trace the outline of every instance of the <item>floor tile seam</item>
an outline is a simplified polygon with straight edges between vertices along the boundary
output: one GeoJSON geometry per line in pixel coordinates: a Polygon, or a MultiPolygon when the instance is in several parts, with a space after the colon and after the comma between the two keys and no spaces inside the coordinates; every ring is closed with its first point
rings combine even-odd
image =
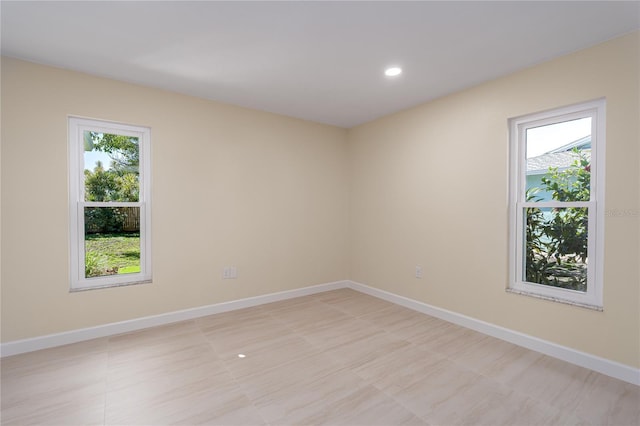
{"type": "Polygon", "coordinates": [[[388,308],[384,307],[379,307],[374,309],[369,311],[369,310],[363,313],[357,314],[351,314],[354,316],[359,319],[361,319],[364,321],[369,321],[367,320],[362,318],[365,317],[368,315],[374,314],[384,310],[388,308]]]}
{"type": "MultiPolygon", "coordinates": [[[[358,392],[368,387],[373,387],[377,391],[381,391],[375,387],[358,375],[347,366],[342,366],[341,364],[341,369],[347,370],[356,377],[360,381],[354,386],[349,388],[345,395],[337,399],[333,399],[328,403],[325,402],[326,407],[324,408],[334,407],[342,401],[352,396],[358,392]]],[[[309,387],[311,387],[322,380],[329,376],[333,374],[339,373],[339,371],[332,371],[334,372],[322,376],[315,379],[309,382],[309,387]]],[[[337,426],[343,423],[336,423],[337,426]]],[[[347,422],[345,425],[349,425],[347,422]]],[[[414,413],[410,411],[412,414],[414,413]]]]}
{"type": "MultiPolygon", "coordinates": [[[[576,407],[569,410],[551,404],[529,393],[522,389],[516,388],[506,383],[489,376],[484,373],[478,372],[471,370],[476,373],[492,382],[503,386],[509,390],[511,395],[519,396],[557,411],[559,413],[564,414],[573,415],[590,425],[592,423],[585,419],[576,412],[576,407]]],[[[455,361],[450,360],[458,365],[464,365],[455,361]]]]}
{"type": "MultiPolygon", "coordinates": [[[[375,327],[379,330],[385,335],[391,339],[395,341],[401,341],[406,343],[411,346],[414,346],[419,348],[421,347],[417,344],[404,337],[402,337],[396,334],[396,331],[387,329],[383,326],[376,325],[371,323],[371,325],[375,327]]],[[[422,348],[420,349],[427,350],[426,348],[422,348]]]]}
{"type": "Polygon", "coordinates": [[[211,349],[216,356],[216,358],[220,359],[219,355],[216,350],[215,347],[212,342],[208,337],[205,332],[201,324],[197,321],[196,320],[196,325],[198,330],[200,334],[203,339],[211,349]]]}
{"type": "MultiPolygon", "coordinates": [[[[131,343],[121,347],[115,347],[116,344],[110,343],[106,351],[110,356],[115,353],[124,351],[133,347],[137,349],[141,347],[152,347],[150,348],[160,347],[166,344],[166,340],[174,343],[180,339],[184,339],[185,343],[184,347],[189,346],[195,346],[206,341],[206,337],[203,337],[202,342],[197,342],[193,341],[193,336],[187,336],[183,334],[174,334],[176,335],[165,336],[161,338],[153,339],[152,341],[138,342],[131,343]],[[185,344],[187,339],[192,341],[189,345],[185,344]]],[[[193,334],[201,335],[201,330],[199,329],[193,334]]],[[[150,328],[151,329],[163,326],[155,326],[150,328]]],[[[133,334],[138,332],[132,332],[124,334],[133,334]]]]}
{"type": "Polygon", "coordinates": [[[513,391],[516,391],[513,387],[505,383],[487,375],[470,367],[467,363],[461,362],[445,354],[440,353],[435,351],[431,351],[434,353],[444,358],[448,361],[454,364],[458,367],[462,369],[475,375],[480,376],[501,387],[507,388],[513,391]]]}
{"type": "MultiPolygon", "coordinates": [[[[287,323],[287,329],[288,327],[293,336],[300,338],[306,343],[310,345],[318,354],[322,354],[328,356],[330,356],[326,352],[328,348],[324,348],[315,343],[306,335],[302,332],[293,328],[287,323]]],[[[288,363],[293,362],[297,362],[301,357],[289,361],[288,363]]],[[[264,371],[267,371],[277,367],[273,367],[264,371]]],[[[280,367],[285,364],[280,364],[282,365],[277,366],[280,367]]],[[[305,355],[308,356],[310,355],[305,355]]]]}
{"type": "MultiPolygon", "coordinates": [[[[238,378],[231,372],[234,379],[238,384],[242,393],[246,396],[266,426],[267,425],[284,425],[284,423],[279,423],[279,419],[274,420],[272,423],[268,422],[260,413],[258,406],[256,405],[257,401],[244,391],[244,386],[250,386],[250,383],[245,382],[258,374],[271,371],[284,366],[289,363],[296,362],[304,357],[300,357],[282,364],[259,371],[261,372],[248,375],[243,378],[238,378]]],[[[296,386],[304,385],[309,387],[331,375],[340,372],[332,369],[332,371],[315,378],[309,381],[304,381],[296,382],[296,386]]],[[[346,368],[346,366],[339,365],[342,368],[346,368]]]]}
{"type": "MultiPolygon", "coordinates": [[[[185,345],[174,348],[154,351],[148,354],[144,354],[144,358],[155,361],[164,357],[177,354],[181,352],[193,351],[200,349],[207,349],[210,345],[210,341],[204,337],[202,341],[194,342],[189,345],[185,345]]],[[[138,362],[141,360],[133,359],[124,359],[115,364],[113,362],[113,358],[122,354],[117,353],[117,351],[109,351],[108,355],[107,374],[109,374],[127,364],[133,362],[138,362]]],[[[135,345],[138,349],[145,345],[135,345]]],[[[175,344],[174,340],[169,343],[175,344]]],[[[201,356],[204,354],[198,354],[201,356]]]]}
{"type": "MultiPolygon", "coordinates": [[[[598,426],[582,416],[577,413],[577,407],[567,409],[553,405],[548,402],[534,396],[522,390],[514,388],[505,384],[514,395],[523,397],[538,404],[542,405],[547,409],[549,408],[556,411],[558,414],[565,415],[573,415],[582,422],[584,422],[580,424],[598,426]]],[[[481,374],[486,378],[490,379],[492,378],[485,376],[487,375],[481,374]]],[[[597,425],[600,426],[604,425],[597,425]]]]}
{"type": "MultiPolygon", "coordinates": [[[[200,332],[206,344],[210,349],[215,358],[215,361],[221,364],[225,370],[232,374],[227,365],[222,358],[221,354],[219,352],[216,348],[214,342],[210,339],[207,336],[203,329],[199,326],[200,332]]],[[[235,381],[235,376],[234,379],[235,381]]]]}
{"type": "Polygon", "coordinates": [[[365,322],[371,326],[376,327],[384,331],[388,331],[384,325],[377,324],[377,323],[369,319],[365,318],[369,313],[355,317],[360,320],[365,322]]]}
{"type": "MultiPolygon", "coordinates": [[[[257,374],[271,371],[285,366],[292,363],[297,362],[302,359],[306,357],[312,356],[313,355],[308,353],[304,353],[296,356],[283,362],[262,369],[258,372],[251,373],[243,377],[239,377],[234,374],[232,370],[228,366],[226,360],[220,357],[220,360],[236,381],[240,381],[245,379],[249,379],[257,374]]],[[[314,345],[313,349],[317,349],[314,345]]]]}
{"type": "MultiPolygon", "coordinates": [[[[291,328],[295,328],[290,326],[292,325],[290,324],[297,324],[298,322],[297,320],[283,319],[282,317],[278,317],[276,313],[270,313],[273,319],[281,322],[287,325],[291,328]]],[[[340,314],[346,314],[343,312],[338,310],[332,309],[333,310],[340,314]]],[[[339,323],[339,320],[334,321],[339,323]]]]}
{"type": "Polygon", "coordinates": [[[297,333],[302,335],[306,335],[314,332],[320,329],[320,330],[325,328],[337,326],[344,323],[342,319],[332,320],[333,321],[326,322],[319,327],[318,328],[317,323],[301,325],[297,325],[296,326],[297,322],[293,322],[287,325],[289,328],[297,333]]]}
{"type": "Polygon", "coordinates": [[[345,315],[350,318],[356,318],[356,317],[353,313],[348,311],[349,310],[341,309],[329,303],[324,302],[320,302],[323,303],[327,307],[332,310],[340,314],[345,315]]]}
{"type": "Polygon", "coordinates": [[[465,363],[460,362],[446,355],[438,353],[434,351],[432,352],[444,358],[449,362],[453,364],[457,367],[467,372],[484,379],[489,381],[492,385],[499,389],[501,388],[509,391],[509,395],[519,395],[527,398],[533,401],[544,404],[546,406],[548,406],[560,411],[564,411],[556,407],[555,407],[528,394],[520,391],[505,383],[495,379],[474,369],[470,367],[465,363]]]}
{"type": "Polygon", "coordinates": [[[291,321],[286,321],[281,318],[276,317],[272,312],[267,311],[266,314],[272,319],[277,321],[281,323],[292,332],[295,332],[295,329],[290,325],[291,321]]]}
{"type": "Polygon", "coordinates": [[[374,388],[381,393],[391,399],[396,403],[405,409],[419,419],[423,421],[428,424],[431,424],[429,420],[420,415],[414,411],[409,407],[400,399],[391,393],[377,386],[376,385],[375,381],[364,377],[358,373],[358,372],[347,366],[350,371],[357,376],[366,384],[374,388]]]}
{"type": "MultiPolygon", "coordinates": [[[[107,364],[106,368],[104,388],[103,409],[103,420],[102,424],[107,426],[107,412],[108,406],[109,386],[110,384],[109,379],[112,367],[112,359],[114,355],[112,353],[113,348],[112,347],[113,343],[111,338],[116,336],[111,336],[107,338],[106,352],[107,356],[107,364]]],[[[125,332],[121,334],[126,334],[125,332]]]]}
{"type": "MultiPolygon", "coordinates": [[[[493,381],[499,383],[508,388],[514,393],[525,396],[531,400],[552,408],[562,413],[573,415],[589,424],[591,424],[588,420],[579,415],[577,411],[579,404],[572,404],[572,408],[567,408],[552,404],[528,392],[525,388],[513,386],[512,384],[492,378],[484,373],[477,373],[484,377],[493,381]]],[[[527,373],[527,370],[524,370],[515,377],[521,377],[527,373]]],[[[579,386],[582,390],[586,384],[585,380],[581,382],[579,386]]],[[[589,376],[592,373],[599,374],[595,372],[589,372],[589,376]]],[[[567,390],[564,388],[563,392],[567,390]]],[[[543,357],[547,355],[542,355],[543,357]]],[[[451,360],[453,362],[457,361],[451,360]]]]}
{"type": "Polygon", "coordinates": [[[377,324],[374,322],[361,317],[360,319],[364,321],[367,321],[372,325],[380,328],[388,333],[390,333],[394,334],[398,337],[408,341],[408,339],[404,337],[399,336],[397,333],[400,331],[404,330],[404,329],[413,327],[415,326],[399,327],[399,328],[394,326],[377,324]]]}
{"type": "MultiPolygon", "coordinates": [[[[403,342],[409,345],[415,345],[415,344],[406,339],[396,336],[391,332],[375,324],[368,323],[375,331],[370,334],[361,337],[356,340],[365,340],[369,338],[378,334],[390,338],[394,341],[403,342]]],[[[332,350],[336,349],[336,348],[345,344],[346,343],[340,343],[327,346],[320,347],[310,340],[308,336],[301,332],[297,332],[311,344],[321,350],[322,352],[327,353],[332,350]]],[[[353,317],[352,320],[367,321],[356,317],[353,317]]],[[[354,340],[348,341],[352,343],[355,341],[354,340]]]]}
{"type": "Polygon", "coordinates": [[[205,335],[213,333],[223,333],[233,331],[238,328],[239,325],[242,324],[246,327],[249,326],[255,326],[264,323],[264,318],[257,319],[259,318],[245,319],[247,318],[233,322],[214,324],[200,323],[198,326],[201,332],[205,335]]]}
{"type": "Polygon", "coordinates": [[[242,379],[238,378],[229,367],[226,361],[221,358],[218,354],[212,341],[208,341],[208,345],[209,344],[216,357],[220,362],[233,381],[235,387],[250,403],[257,416],[262,420],[265,425],[268,425],[268,422],[264,419],[254,401],[245,391],[243,386],[241,382],[242,379]]]}
{"type": "MultiPolygon", "coordinates": [[[[104,380],[103,399],[103,405],[102,409],[103,413],[102,418],[102,425],[106,425],[107,423],[107,400],[108,396],[109,376],[109,367],[108,369],[107,367],[105,376],[104,380]]],[[[107,360],[107,366],[108,368],[108,358],[107,360]]]]}
{"type": "MultiPolygon", "coordinates": [[[[285,335],[272,339],[265,340],[271,343],[267,346],[259,346],[251,348],[243,347],[238,347],[226,348],[222,351],[216,348],[216,342],[212,340],[208,342],[213,348],[218,358],[222,363],[232,359],[236,356],[243,354],[247,356],[256,354],[257,353],[262,355],[271,354],[272,346],[278,344],[282,346],[287,343],[291,343],[292,341],[297,339],[297,343],[310,344],[301,336],[300,336],[293,333],[285,335]],[[253,350],[251,353],[247,350],[253,350]]],[[[309,356],[309,350],[307,352],[297,355],[289,360],[283,361],[285,362],[296,361],[305,356],[309,356]]],[[[314,347],[310,349],[316,349],[314,345],[309,345],[314,347]]]]}
{"type": "MultiPolygon", "coordinates": [[[[356,404],[358,400],[358,392],[365,390],[370,390],[367,388],[373,388],[374,391],[384,395],[380,390],[363,381],[356,387],[350,389],[349,393],[342,398],[332,401],[327,408],[337,409],[338,412],[342,411],[342,414],[338,416],[339,421],[334,424],[337,425],[344,425],[346,426],[362,424],[358,422],[353,422],[358,420],[360,416],[369,409],[361,409],[357,411],[349,409],[350,410],[344,410],[344,405],[349,404],[353,402],[352,398],[355,396],[356,404]]],[[[408,409],[407,412],[415,416],[415,414],[408,409]]],[[[367,396],[367,401],[371,399],[371,396],[367,396]]],[[[392,403],[396,403],[396,400],[391,399],[392,403]]],[[[406,407],[400,406],[404,408],[406,407]]]]}
{"type": "Polygon", "coordinates": [[[326,301],[320,300],[319,302],[324,304],[344,314],[351,316],[355,318],[356,316],[351,312],[347,310],[343,309],[336,305],[326,301]]]}
{"type": "Polygon", "coordinates": [[[287,323],[287,327],[294,336],[300,338],[311,346],[315,349],[321,350],[321,348],[318,348],[314,343],[310,341],[306,335],[297,330],[293,328],[288,324],[287,323]]]}
{"type": "MultiPolygon", "coordinates": [[[[348,367],[334,363],[338,369],[332,369],[328,372],[313,378],[309,380],[304,380],[296,381],[295,384],[289,386],[289,388],[293,388],[294,391],[299,388],[304,389],[312,388],[318,383],[333,375],[341,372],[341,370],[347,370],[351,371],[348,367]]],[[[361,389],[365,384],[359,384],[356,388],[349,393],[349,395],[357,390],[361,389]]],[[[254,398],[250,398],[254,404],[255,404],[254,398]]],[[[278,424],[277,422],[279,419],[273,420],[278,424]]],[[[360,376],[355,376],[358,377],[360,380],[360,376]]]]}
{"type": "Polygon", "coordinates": [[[216,334],[214,333],[205,331],[202,324],[198,324],[199,331],[207,345],[211,348],[217,360],[223,364],[225,368],[231,372],[228,368],[219,350],[216,348],[215,341],[209,334],[216,334]]]}
{"type": "Polygon", "coordinates": [[[409,347],[412,347],[420,350],[426,352],[427,355],[432,356],[440,360],[448,359],[448,357],[432,350],[429,348],[420,345],[415,343],[408,340],[405,340],[409,343],[409,347]]]}
{"type": "Polygon", "coordinates": [[[345,342],[339,343],[333,343],[325,344],[321,346],[310,341],[310,343],[319,349],[322,353],[329,354],[334,353],[340,350],[340,348],[346,345],[358,344],[362,344],[362,341],[370,338],[380,333],[377,330],[376,332],[362,336],[357,337],[359,338],[349,340],[345,342]]]}
{"type": "MultiPolygon", "coordinates": [[[[291,326],[291,322],[278,317],[273,313],[267,310],[264,311],[265,315],[271,320],[275,321],[289,330],[289,331],[293,332],[297,331],[291,326]]],[[[204,332],[205,334],[205,338],[210,339],[207,335],[207,333],[212,333],[210,332],[204,332]]]]}
{"type": "MultiPolygon", "coordinates": [[[[233,372],[228,366],[224,359],[222,359],[215,347],[214,343],[208,340],[207,339],[207,343],[210,348],[215,356],[216,357],[216,361],[220,363],[222,367],[229,375],[232,379],[236,386],[240,388],[240,390],[242,390],[240,387],[238,379],[233,372]]],[[[243,393],[244,395],[244,390],[243,393]]]]}
{"type": "Polygon", "coordinates": [[[572,404],[572,408],[568,409],[561,407],[556,406],[547,402],[531,397],[535,400],[553,408],[557,410],[562,413],[574,416],[586,424],[590,425],[599,426],[595,424],[588,419],[579,414],[578,409],[580,404],[572,404]]]}
{"type": "MultiPolygon", "coordinates": [[[[326,377],[331,374],[339,372],[341,370],[346,369],[355,374],[349,366],[337,357],[329,352],[339,345],[335,345],[330,347],[322,347],[315,343],[306,335],[296,331],[294,331],[297,335],[303,339],[315,349],[318,351],[318,354],[325,356],[334,364],[338,367],[337,371],[333,371],[314,380],[313,379],[313,384],[321,379],[326,377]]],[[[355,376],[360,377],[359,374],[355,376]]]]}
{"type": "MultiPolygon", "coordinates": [[[[579,386],[580,392],[576,396],[576,401],[569,404],[570,408],[563,407],[559,407],[552,404],[548,404],[550,405],[558,410],[572,414],[581,420],[586,422],[588,424],[592,424],[589,422],[580,415],[578,411],[580,407],[582,399],[587,397],[592,390],[589,385],[591,381],[588,377],[595,376],[601,374],[594,371],[589,371],[586,376],[584,380],[579,380],[579,386]]],[[[562,391],[565,393],[566,389],[562,391]]]]}
{"type": "MultiPolygon", "coordinates": [[[[338,367],[337,371],[332,372],[331,374],[338,373],[345,370],[359,378],[359,379],[364,381],[364,379],[358,374],[346,363],[342,360],[327,351],[322,351],[322,354],[328,357],[330,361],[338,367]]],[[[323,378],[328,376],[326,374],[323,378]]]]}
{"type": "Polygon", "coordinates": [[[437,340],[443,336],[438,335],[432,339],[428,339],[428,341],[424,341],[424,339],[418,339],[410,338],[406,338],[411,342],[424,349],[433,352],[449,359],[453,361],[453,359],[447,353],[437,350],[438,346],[436,346],[437,340]]]}
{"type": "MultiPolygon", "coordinates": [[[[322,353],[326,353],[326,351],[333,348],[337,345],[330,347],[322,347],[310,340],[310,338],[302,331],[291,326],[291,322],[285,322],[286,327],[296,336],[302,338],[305,342],[309,344],[322,353]]],[[[358,319],[351,314],[343,312],[339,310],[338,311],[349,316],[349,320],[358,319]]],[[[330,307],[331,305],[322,301],[317,301],[330,307]]],[[[343,323],[342,321],[339,321],[338,324],[343,323]]]]}
{"type": "MultiPolygon", "coordinates": [[[[410,413],[417,418],[426,423],[430,425],[429,420],[421,416],[406,405],[399,399],[390,393],[382,389],[375,385],[375,381],[362,376],[357,370],[358,369],[352,367],[338,359],[334,356],[329,355],[335,362],[340,364],[343,368],[347,370],[352,374],[359,378],[362,382],[354,392],[367,386],[371,386],[372,387],[399,405],[410,413]]],[[[405,342],[416,347],[419,346],[405,340],[405,342]]],[[[393,352],[399,351],[398,349],[393,352]]],[[[380,359],[377,356],[376,359],[380,359]]]]}
{"type": "Polygon", "coordinates": [[[350,310],[347,308],[342,309],[339,307],[334,307],[334,309],[338,310],[341,312],[353,317],[357,319],[361,319],[361,317],[365,316],[373,312],[369,312],[361,313],[359,314],[352,311],[354,310],[350,310]]]}

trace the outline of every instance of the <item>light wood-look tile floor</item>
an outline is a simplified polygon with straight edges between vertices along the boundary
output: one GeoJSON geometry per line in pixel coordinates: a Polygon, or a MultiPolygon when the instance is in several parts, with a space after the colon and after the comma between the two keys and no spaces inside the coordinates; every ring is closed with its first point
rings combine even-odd
{"type": "Polygon", "coordinates": [[[4,358],[1,362],[1,412],[3,425],[49,424],[72,425],[99,424],[119,425],[200,424],[241,425],[554,425],[640,425],[640,388],[608,377],[348,289],[343,289],[111,337],[4,358]]]}

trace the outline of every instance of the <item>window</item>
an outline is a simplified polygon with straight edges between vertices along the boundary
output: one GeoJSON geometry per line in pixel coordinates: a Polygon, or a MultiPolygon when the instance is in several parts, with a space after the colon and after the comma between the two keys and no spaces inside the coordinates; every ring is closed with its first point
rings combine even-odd
{"type": "Polygon", "coordinates": [[[147,282],[151,282],[150,207],[150,132],[148,128],[80,118],[69,118],[70,168],[69,180],[70,190],[70,271],[72,291],[147,282]]]}
{"type": "Polygon", "coordinates": [[[517,118],[510,120],[510,144],[511,156],[510,179],[510,267],[509,291],[575,304],[600,310],[602,305],[604,189],[605,100],[600,100],[517,118]]]}

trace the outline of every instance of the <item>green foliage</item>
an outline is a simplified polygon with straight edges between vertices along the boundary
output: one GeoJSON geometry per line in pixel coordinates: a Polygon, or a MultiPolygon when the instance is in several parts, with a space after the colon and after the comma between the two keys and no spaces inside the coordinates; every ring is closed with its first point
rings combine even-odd
{"type": "Polygon", "coordinates": [[[101,162],[97,162],[93,171],[85,170],[85,197],[86,201],[115,201],[134,202],[139,200],[139,183],[138,176],[133,173],[120,173],[113,169],[105,170],[101,162]]]}
{"type": "Polygon", "coordinates": [[[139,147],[137,138],[118,135],[89,132],[92,142],[91,146],[92,150],[108,153],[111,160],[111,166],[107,171],[101,163],[97,162],[93,171],[85,170],[85,197],[87,201],[138,201],[139,197],[139,147]]]}
{"type": "Polygon", "coordinates": [[[126,173],[121,175],[116,178],[116,182],[118,187],[118,201],[125,201],[134,202],[139,200],[139,185],[138,176],[132,173],[126,173]]]}
{"type": "MultiPolygon", "coordinates": [[[[85,277],[93,277],[123,273],[140,272],[140,243],[139,234],[122,232],[129,209],[121,207],[87,207],[84,212],[85,218],[85,277]]],[[[84,170],[85,193],[85,200],[96,202],[139,202],[139,151],[138,138],[93,132],[85,132],[85,150],[106,152],[111,160],[110,166],[107,170],[101,162],[97,162],[93,170],[84,170]]]]}
{"type": "Polygon", "coordinates": [[[106,264],[107,260],[105,256],[97,252],[93,251],[87,251],[85,254],[85,277],[89,278],[104,275],[104,271],[106,270],[106,264]]]}
{"type": "MultiPolygon", "coordinates": [[[[588,229],[588,212],[586,208],[555,208],[546,216],[540,208],[526,208],[526,246],[525,265],[526,281],[582,291],[586,290],[586,272],[588,229]]],[[[590,162],[582,153],[574,149],[579,158],[566,170],[560,171],[556,168],[550,168],[547,177],[542,178],[543,189],[552,194],[552,199],[565,202],[578,201],[588,201],[590,197],[590,162]]],[[[536,195],[538,187],[527,191],[527,201],[541,201],[536,195]]]]}
{"type": "MultiPolygon", "coordinates": [[[[549,274],[548,268],[550,264],[547,245],[544,239],[544,227],[545,221],[544,216],[541,210],[537,208],[526,208],[525,238],[526,244],[525,256],[526,272],[526,280],[530,282],[542,283],[549,274]]],[[[533,201],[540,200],[535,195],[539,190],[535,188],[532,190],[527,190],[526,201],[533,201]]]]}
{"type": "Polygon", "coordinates": [[[120,135],[89,132],[93,143],[93,149],[102,152],[108,153],[112,161],[112,167],[120,173],[133,173],[137,175],[139,172],[139,147],[138,138],[120,135]]]}
{"type": "Polygon", "coordinates": [[[557,167],[549,167],[548,177],[543,177],[541,181],[547,191],[551,192],[554,200],[565,202],[574,201],[590,201],[590,160],[585,157],[580,151],[574,148],[573,153],[578,155],[578,159],[575,160],[571,167],[564,171],[560,172],[557,167]]]}
{"type": "MultiPolygon", "coordinates": [[[[557,210],[552,222],[548,226],[546,230],[547,236],[557,242],[556,254],[559,259],[568,256],[571,263],[585,262],[587,258],[587,246],[588,212],[586,208],[567,208],[557,210]]],[[[553,200],[564,201],[590,201],[590,162],[577,149],[572,151],[580,156],[569,169],[561,172],[556,168],[549,168],[549,177],[545,177],[541,180],[547,191],[551,192],[553,200]]]]}
{"type": "Polygon", "coordinates": [[[121,190],[118,180],[118,175],[110,170],[106,171],[105,170],[101,162],[98,161],[93,171],[87,170],[84,171],[85,177],[85,200],[101,202],[106,201],[119,201],[121,190]]]}
{"type": "Polygon", "coordinates": [[[87,277],[93,277],[107,275],[140,272],[140,241],[139,234],[130,234],[116,233],[114,234],[95,234],[86,236],[85,272],[87,277]]]}
{"type": "Polygon", "coordinates": [[[98,233],[113,233],[122,232],[125,219],[125,215],[122,209],[109,207],[89,207],[85,209],[85,234],[98,233]]]}
{"type": "MultiPolygon", "coordinates": [[[[139,200],[139,147],[137,138],[112,134],[89,132],[85,135],[85,142],[86,148],[107,153],[111,159],[111,168],[106,170],[101,162],[97,162],[93,170],[85,170],[85,200],[97,202],[135,202],[139,200]]],[[[101,207],[85,210],[85,232],[90,233],[110,233],[122,231],[125,215],[123,209],[101,207]]]]}

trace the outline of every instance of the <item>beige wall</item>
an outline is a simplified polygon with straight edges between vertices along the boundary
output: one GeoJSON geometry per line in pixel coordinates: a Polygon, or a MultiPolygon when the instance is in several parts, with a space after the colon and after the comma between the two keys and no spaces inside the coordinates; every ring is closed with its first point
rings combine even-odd
{"type": "Polygon", "coordinates": [[[635,33],[382,119],[351,129],[348,136],[351,180],[351,278],[356,281],[628,365],[640,367],[639,219],[639,74],[639,35],[635,33]],[[604,313],[582,308],[506,293],[508,263],[508,137],[507,120],[512,117],[593,99],[607,97],[606,208],[628,214],[607,216],[605,223],[605,255],[604,313]],[[424,279],[413,278],[416,264],[424,268],[424,279]]]}
{"type": "Polygon", "coordinates": [[[347,186],[346,130],[240,108],[11,59],[2,59],[2,338],[5,342],[307,286],[344,279],[348,276],[347,228],[347,186]],[[76,115],[150,126],[152,130],[153,216],[153,240],[154,284],[69,293],[68,255],[67,158],[67,115],[76,115]],[[221,280],[224,265],[238,266],[238,280],[221,280]]]}
{"type": "Polygon", "coordinates": [[[10,341],[349,278],[369,285],[632,366],[640,366],[639,216],[640,204],[639,37],[636,33],[347,131],[6,58],[2,63],[2,342],[10,341]],[[606,210],[631,213],[606,218],[604,313],[507,293],[507,252],[508,118],[607,96],[607,179],[606,210]],[[75,293],[68,293],[67,118],[70,114],[150,126],[152,130],[154,284],[75,293]],[[237,265],[239,280],[220,280],[224,265],[237,265]],[[424,267],[424,279],[414,279],[415,265],[424,267]]]}

